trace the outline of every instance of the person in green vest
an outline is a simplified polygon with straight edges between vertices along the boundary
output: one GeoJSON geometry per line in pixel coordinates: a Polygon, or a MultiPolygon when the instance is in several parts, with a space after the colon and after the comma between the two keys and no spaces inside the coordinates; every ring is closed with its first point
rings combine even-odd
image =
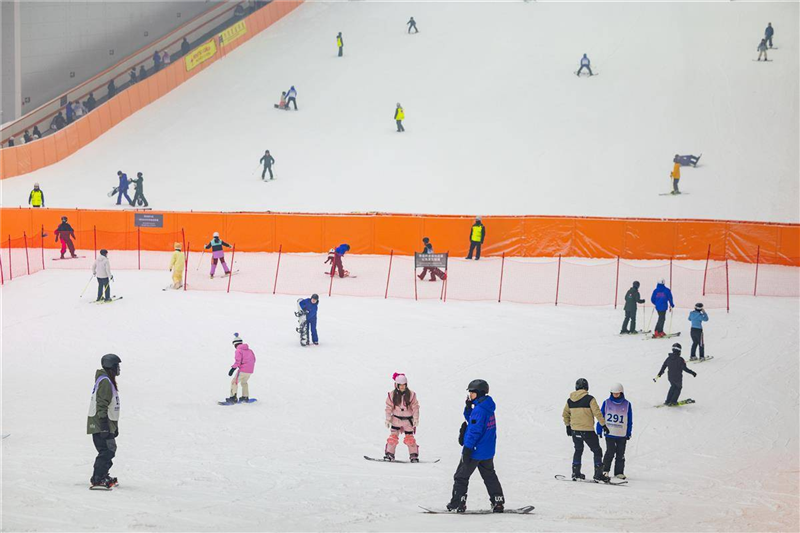
{"type": "Polygon", "coordinates": [[[33,190],[29,193],[29,203],[32,207],[37,208],[44,207],[44,196],[43,192],[40,188],[38,181],[34,186],[33,190]]]}
{"type": "Polygon", "coordinates": [[[120,374],[120,366],[121,360],[116,354],[106,354],[101,359],[101,368],[95,372],[95,381],[91,397],[87,425],[87,434],[92,435],[93,442],[98,454],[94,464],[94,469],[90,484],[90,489],[97,490],[111,490],[119,481],[115,478],[110,477],[109,473],[117,447],[115,438],[119,435],[118,426],[120,406],[117,382],[117,378],[120,374]]]}
{"type": "Polygon", "coordinates": [[[336,39],[338,50],[338,57],[342,57],[343,55],[343,41],[342,34],[343,33],[339,32],[336,37],[336,39]]]}
{"type": "Polygon", "coordinates": [[[473,257],[473,252],[476,252],[475,260],[479,260],[481,253],[481,247],[485,239],[486,233],[485,226],[482,224],[480,216],[476,217],[475,222],[472,226],[470,232],[470,246],[468,255],[465,259],[471,260],[473,257]]]}

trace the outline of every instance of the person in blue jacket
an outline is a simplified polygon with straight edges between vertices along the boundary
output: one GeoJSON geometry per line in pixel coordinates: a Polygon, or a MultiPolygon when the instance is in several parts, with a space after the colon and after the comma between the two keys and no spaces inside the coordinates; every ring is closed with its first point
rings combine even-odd
{"type": "Polygon", "coordinates": [[[765,30],[765,40],[768,45],[770,49],[773,48],[773,44],[772,40],[774,33],[774,29],[771,24],[771,22],[770,22],[765,30]]]}
{"type": "MultiPolygon", "coordinates": [[[[603,459],[603,469],[605,477],[609,475],[612,462],[616,456],[614,467],[614,477],[621,479],[626,479],[624,472],[626,442],[631,439],[633,422],[632,405],[625,397],[622,384],[617,383],[611,386],[609,398],[604,401],[601,407],[601,412],[609,429],[606,439],[606,452],[603,459]]],[[[596,423],[596,432],[602,439],[603,433],[601,425],[596,423]]]]}
{"type": "Polygon", "coordinates": [[[699,356],[700,361],[705,360],[704,347],[703,322],[708,322],[708,316],[705,311],[703,304],[698,302],[695,306],[694,310],[690,312],[688,319],[691,323],[691,333],[692,344],[690,356],[690,360],[697,360],[696,352],[699,345],[700,358],[699,356]]]}
{"type": "Polygon", "coordinates": [[[587,54],[583,54],[583,56],[580,61],[580,67],[576,74],[579,76],[584,68],[588,69],[589,75],[589,76],[593,76],[593,73],[591,69],[589,57],[588,59],[587,54]]]}
{"type": "Polygon", "coordinates": [[[477,379],[470,382],[467,389],[469,393],[464,411],[464,417],[466,421],[462,424],[459,442],[463,447],[461,459],[454,476],[454,483],[451,500],[447,505],[447,511],[465,513],[469,479],[477,467],[488,491],[493,512],[503,513],[504,509],[504,494],[493,465],[496,443],[496,434],[495,403],[489,394],[489,385],[485,380],[477,379]]]}
{"type": "Polygon", "coordinates": [[[129,182],[127,175],[119,170],[117,174],[119,179],[118,191],[118,195],[116,205],[121,205],[121,201],[123,194],[129,205],[132,201],[128,194],[129,182]]]}
{"type": "Polygon", "coordinates": [[[655,307],[655,309],[658,314],[658,319],[654,329],[653,337],[657,338],[665,336],[663,329],[667,310],[671,312],[674,305],[672,294],[669,288],[666,287],[664,279],[661,279],[654,290],[651,297],[651,302],[655,307]]]}
{"type": "Polygon", "coordinates": [[[342,278],[349,274],[349,271],[344,270],[342,260],[342,258],[350,248],[349,244],[341,244],[334,249],[334,254],[330,272],[330,275],[333,276],[334,272],[338,270],[339,277],[342,278]]]}
{"type": "Polygon", "coordinates": [[[317,315],[318,309],[319,297],[316,293],[311,295],[311,297],[300,301],[299,305],[306,314],[306,325],[305,327],[310,329],[311,338],[314,345],[319,345],[319,340],[317,330],[317,315]]]}
{"type": "Polygon", "coordinates": [[[294,105],[294,110],[298,110],[296,101],[297,93],[295,86],[291,86],[289,90],[286,93],[287,98],[286,101],[286,108],[288,109],[289,105],[292,104],[294,105]]]}

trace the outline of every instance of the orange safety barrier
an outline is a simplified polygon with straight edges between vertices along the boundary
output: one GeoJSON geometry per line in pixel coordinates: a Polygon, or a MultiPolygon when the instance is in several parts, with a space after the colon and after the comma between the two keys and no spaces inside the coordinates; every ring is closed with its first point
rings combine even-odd
{"type": "MultiPolygon", "coordinates": [[[[482,219],[488,231],[482,254],[513,257],[558,257],[699,260],[728,260],[751,263],[800,266],[800,224],[721,221],[520,216],[487,216],[482,219]]],[[[347,242],[353,254],[408,255],[420,250],[423,236],[430,237],[437,251],[449,251],[453,256],[466,255],[473,217],[393,214],[343,214],[167,212],[146,211],[163,216],[163,228],[146,228],[147,233],[175,234],[183,230],[187,241],[205,244],[217,230],[227,242],[236,242],[239,252],[277,252],[280,246],[284,253],[326,252],[331,247],[347,242]]],[[[67,216],[75,232],[103,231],[113,235],[103,245],[110,250],[136,250],[136,245],[129,236],[136,233],[133,211],[2,208],[0,212],[0,244],[7,236],[38,235],[41,227],[51,233],[59,223],[61,216],[67,216]]],[[[55,247],[55,243],[46,238],[45,248],[55,247]]],[[[159,250],[144,245],[143,250],[159,250]]]]}
{"type": "Polygon", "coordinates": [[[237,34],[233,41],[222,43],[218,34],[212,39],[216,48],[214,55],[205,59],[188,71],[184,56],[144,80],[118,94],[89,113],[83,118],[72,123],[54,134],[32,142],[0,150],[0,180],[28,173],[53,164],[73,154],[134,113],[168,93],[265,29],[300,5],[304,0],[276,0],[243,19],[246,29],[243,33],[237,34]]]}

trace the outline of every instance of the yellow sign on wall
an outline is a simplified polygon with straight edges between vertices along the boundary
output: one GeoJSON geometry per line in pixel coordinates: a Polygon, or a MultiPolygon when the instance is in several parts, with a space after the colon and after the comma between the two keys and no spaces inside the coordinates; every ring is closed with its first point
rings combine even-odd
{"type": "Polygon", "coordinates": [[[189,71],[201,64],[215,55],[217,51],[216,42],[213,38],[190,52],[185,58],[186,69],[189,71]]]}
{"type": "Polygon", "coordinates": [[[230,44],[238,38],[244,35],[247,31],[246,24],[246,20],[241,20],[235,24],[225,30],[219,34],[220,41],[223,46],[230,44]]]}

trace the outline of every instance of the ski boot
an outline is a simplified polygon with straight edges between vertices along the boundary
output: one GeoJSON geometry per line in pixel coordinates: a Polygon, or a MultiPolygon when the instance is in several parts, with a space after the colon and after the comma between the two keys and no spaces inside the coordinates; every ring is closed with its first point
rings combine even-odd
{"type": "Polygon", "coordinates": [[[94,479],[90,480],[90,490],[111,490],[114,485],[110,478],[108,476],[98,481],[94,479]]]}
{"type": "Polygon", "coordinates": [[[238,403],[237,396],[236,394],[235,394],[230,397],[226,398],[225,401],[230,404],[234,404],[238,403]]]}
{"type": "Polygon", "coordinates": [[[245,396],[243,396],[238,399],[239,403],[246,403],[249,401],[249,397],[245,396]]]}
{"type": "Polygon", "coordinates": [[[597,482],[607,483],[610,481],[609,477],[603,471],[602,465],[595,466],[593,479],[597,482]]]}
{"type": "Polygon", "coordinates": [[[489,500],[492,507],[492,513],[504,513],[504,496],[500,495],[501,496],[495,496],[489,500]]]}
{"type": "Polygon", "coordinates": [[[466,495],[461,497],[460,501],[456,503],[450,502],[446,505],[446,509],[450,512],[463,513],[466,511],[466,495]]]}
{"type": "Polygon", "coordinates": [[[585,479],[585,475],[581,473],[581,464],[573,464],[572,467],[572,479],[573,481],[578,480],[583,480],[585,479]]]}
{"type": "Polygon", "coordinates": [[[413,463],[419,463],[419,457],[417,453],[413,453],[411,454],[410,455],[410,462],[413,463]]]}
{"type": "Polygon", "coordinates": [[[385,452],[384,461],[392,462],[395,460],[395,456],[393,453],[389,452],[385,452]]]}
{"type": "Polygon", "coordinates": [[[628,477],[621,473],[620,474],[616,474],[614,477],[618,479],[624,480],[628,477]]]}
{"type": "Polygon", "coordinates": [[[118,485],[118,480],[116,477],[112,477],[109,475],[107,475],[104,480],[111,484],[111,486],[115,486],[114,487],[118,485]]]}

